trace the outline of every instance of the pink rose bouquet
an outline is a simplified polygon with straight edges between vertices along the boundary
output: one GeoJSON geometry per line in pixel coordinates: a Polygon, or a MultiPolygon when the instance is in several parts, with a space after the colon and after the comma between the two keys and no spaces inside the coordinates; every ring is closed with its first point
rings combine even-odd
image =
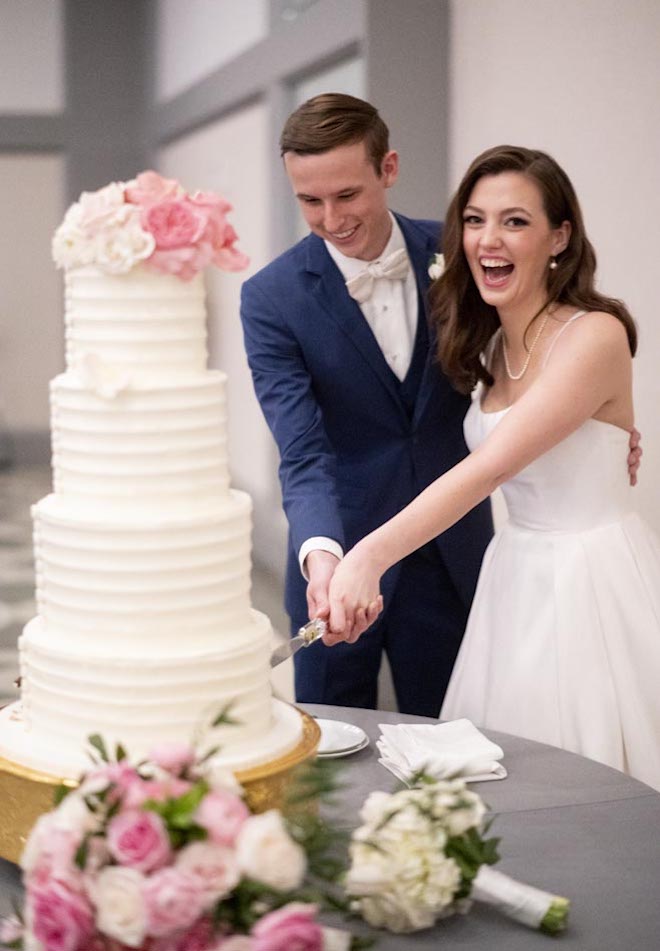
{"type": "MultiPolygon", "coordinates": [[[[336,876],[325,873],[334,866],[326,851],[332,847],[332,835],[319,816],[304,810],[287,819],[277,809],[255,816],[246,805],[234,777],[213,766],[212,753],[198,758],[194,750],[180,745],[155,749],[147,761],[133,766],[120,746],[111,760],[100,736],[89,738],[96,753],[94,766],[82,776],[76,789],[61,788],[55,809],[41,816],[32,830],[21,859],[25,891],[22,915],[4,922],[0,930],[0,944],[29,951],[261,951],[345,951],[365,945],[345,931],[324,928],[317,919],[319,908],[336,876]]],[[[158,182],[147,177],[143,187],[153,199],[158,182]]]]}
{"type": "Polygon", "coordinates": [[[197,191],[189,195],[176,180],[164,178],[154,171],[145,171],[127,183],[112,183],[94,192],[83,192],[79,200],[69,208],[53,239],[53,256],[57,266],[67,269],[92,265],[112,274],[126,273],[139,264],[156,271],[174,275],[188,281],[210,264],[231,272],[247,267],[248,258],[234,246],[238,236],[226,217],[232,206],[219,195],[197,191]]]}

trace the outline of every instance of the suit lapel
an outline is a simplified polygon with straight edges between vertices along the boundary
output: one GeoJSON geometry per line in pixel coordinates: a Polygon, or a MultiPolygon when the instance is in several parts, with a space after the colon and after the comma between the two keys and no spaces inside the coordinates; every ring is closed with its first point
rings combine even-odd
{"type": "Polygon", "coordinates": [[[328,253],[322,240],[314,235],[310,235],[307,258],[307,270],[318,277],[311,291],[323,309],[338,326],[359,352],[396,404],[405,418],[405,411],[399,394],[398,381],[388,365],[378,344],[358,304],[351,298],[346,289],[343,277],[328,253]]]}
{"type": "MultiPolygon", "coordinates": [[[[419,297],[419,308],[418,319],[429,321],[427,295],[430,282],[428,268],[433,256],[437,251],[436,239],[430,238],[410,221],[397,215],[397,219],[405,239],[411,261],[415,274],[419,297]]],[[[433,382],[437,372],[434,367],[435,357],[435,343],[436,335],[429,323],[429,338],[430,344],[416,401],[413,417],[413,425],[419,421],[433,388],[433,382]]]]}

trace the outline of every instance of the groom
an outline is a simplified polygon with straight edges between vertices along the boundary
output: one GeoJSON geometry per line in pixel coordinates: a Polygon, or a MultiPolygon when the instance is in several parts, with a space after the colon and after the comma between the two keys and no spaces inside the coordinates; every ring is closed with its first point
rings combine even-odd
{"type": "MultiPolygon", "coordinates": [[[[430,279],[427,271],[438,246],[442,228],[438,221],[414,220],[389,212],[386,193],[398,177],[398,154],[389,148],[388,130],[373,105],[347,95],[326,94],[307,101],[288,118],[280,140],[287,173],[311,234],[243,284],[241,312],[246,348],[256,393],[279,449],[282,493],[290,530],[285,600],[294,633],[309,617],[328,616],[328,585],[340,557],[360,538],[402,508],[427,485],[467,454],[461,426],[470,400],[453,390],[434,360],[434,331],[428,324],[425,301],[430,279]]],[[[375,708],[382,651],[387,653],[400,711],[437,717],[464,629],[484,549],[492,534],[490,506],[484,502],[446,533],[390,570],[382,581],[384,611],[366,637],[351,645],[318,643],[296,654],[296,700],[375,708]]]]}

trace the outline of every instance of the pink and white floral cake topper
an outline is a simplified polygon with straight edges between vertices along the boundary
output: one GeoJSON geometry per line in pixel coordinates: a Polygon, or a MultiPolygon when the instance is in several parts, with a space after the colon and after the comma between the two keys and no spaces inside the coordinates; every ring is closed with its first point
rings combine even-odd
{"type": "Polygon", "coordinates": [[[130,182],[114,182],[94,192],[83,192],[79,200],[69,208],[62,223],[54,235],[52,247],[53,257],[58,268],[70,269],[92,265],[110,274],[125,274],[140,263],[155,271],[174,275],[188,281],[210,264],[232,272],[248,266],[248,258],[236,248],[237,234],[226,218],[232,206],[218,194],[197,191],[189,195],[175,179],[168,179],[151,170],[142,172],[130,182]]]}

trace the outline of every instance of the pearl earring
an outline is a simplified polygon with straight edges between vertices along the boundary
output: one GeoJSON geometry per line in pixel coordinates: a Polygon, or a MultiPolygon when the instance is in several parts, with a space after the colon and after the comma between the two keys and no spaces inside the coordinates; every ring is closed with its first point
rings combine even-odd
{"type": "Polygon", "coordinates": [[[554,257],[550,259],[549,267],[551,270],[555,270],[558,266],[556,259],[554,257]]]}

